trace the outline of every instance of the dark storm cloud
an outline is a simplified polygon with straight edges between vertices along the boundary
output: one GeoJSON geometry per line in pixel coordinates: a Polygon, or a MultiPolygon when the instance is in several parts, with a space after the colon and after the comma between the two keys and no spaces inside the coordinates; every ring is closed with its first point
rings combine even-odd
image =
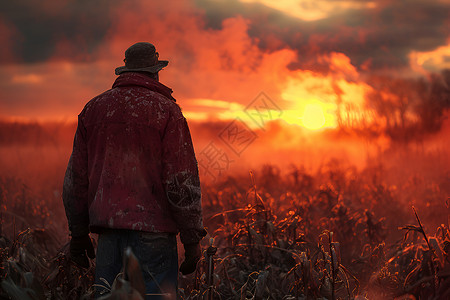
{"type": "MultiPolygon", "coordinates": [[[[101,0],[97,1],[83,0],[63,0],[59,1],[45,0],[14,0],[14,1],[0,1],[0,20],[13,27],[14,33],[9,46],[19,60],[26,63],[31,63],[45,61],[57,53],[58,58],[67,58],[80,61],[89,59],[89,54],[95,50],[96,46],[100,44],[110,25],[109,11],[112,6],[117,4],[119,0],[101,0]]],[[[0,63],[8,63],[7,58],[0,57],[0,63]]]]}
{"type": "Polygon", "coordinates": [[[277,50],[281,48],[288,47],[296,50],[298,54],[298,62],[291,65],[292,68],[316,69],[327,68],[317,61],[318,55],[328,53],[332,51],[341,52],[349,56],[353,65],[372,69],[401,67],[408,65],[408,55],[412,50],[421,51],[428,51],[445,44],[449,34],[450,18],[450,2],[438,1],[403,0],[393,1],[376,1],[378,7],[362,9],[350,9],[342,13],[336,14],[320,20],[307,22],[257,3],[241,3],[235,0],[228,1],[196,0],[196,4],[205,10],[207,25],[216,28],[220,27],[221,21],[226,18],[241,15],[251,21],[249,30],[249,34],[253,37],[258,38],[260,47],[268,51],[277,50]]]}
{"type": "MultiPolygon", "coordinates": [[[[411,50],[422,51],[431,50],[446,43],[450,21],[450,2],[435,0],[428,1],[416,0],[375,1],[377,8],[351,9],[318,21],[304,21],[258,3],[242,3],[237,0],[218,1],[214,0],[193,0],[197,8],[205,12],[205,27],[220,29],[223,20],[230,17],[241,16],[250,21],[249,32],[250,36],[258,39],[260,48],[266,51],[273,51],[288,47],[297,51],[299,60],[290,67],[326,71],[327,66],[318,61],[319,55],[334,51],[346,54],[354,65],[370,69],[402,67],[408,65],[408,55],[411,50]]],[[[122,0],[63,0],[59,1],[47,0],[16,0],[0,2],[0,21],[14,28],[9,47],[18,59],[26,63],[45,61],[51,57],[68,58],[79,61],[90,60],[90,54],[95,52],[97,46],[102,43],[111,25],[111,9],[125,2],[122,0]]],[[[6,56],[0,56],[0,63],[7,63],[10,58],[6,56]]],[[[352,1],[356,3],[367,3],[367,1],[352,1]]],[[[338,1],[329,0],[330,4],[338,1]]]]}

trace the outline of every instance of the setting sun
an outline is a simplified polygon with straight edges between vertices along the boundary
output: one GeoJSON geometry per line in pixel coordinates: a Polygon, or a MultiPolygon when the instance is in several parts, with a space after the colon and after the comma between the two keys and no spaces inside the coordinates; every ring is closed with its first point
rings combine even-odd
{"type": "Polygon", "coordinates": [[[325,118],[324,113],[321,106],[318,104],[306,104],[303,116],[302,121],[303,126],[309,129],[316,130],[322,128],[325,124],[325,118]]]}
{"type": "Polygon", "coordinates": [[[283,111],[282,119],[290,124],[295,124],[303,127],[310,130],[318,130],[324,128],[336,128],[337,126],[336,116],[337,110],[337,104],[329,102],[325,102],[313,99],[308,99],[310,100],[297,101],[296,105],[290,109],[283,111]]]}

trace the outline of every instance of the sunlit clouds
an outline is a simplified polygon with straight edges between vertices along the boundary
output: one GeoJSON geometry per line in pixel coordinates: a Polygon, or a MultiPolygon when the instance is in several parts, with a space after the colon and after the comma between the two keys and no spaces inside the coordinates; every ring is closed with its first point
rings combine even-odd
{"type": "Polygon", "coordinates": [[[18,75],[14,75],[11,80],[11,83],[16,84],[37,84],[42,82],[42,77],[36,74],[31,73],[31,74],[18,75]]]}
{"type": "Polygon", "coordinates": [[[450,37],[449,39],[449,44],[437,48],[431,51],[420,52],[418,51],[412,51],[409,56],[411,65],[413,69],[423,73],[423,74],[427,74],[429,72],[437,72],[442,69],[450,69],[450,37]]]}
{"type": "Polygon", "coordinates": [[[445,93],[446,75],[438,75],[446,68],[450,68],[448,24],[449,4],[444,1],[336,1],[327,0],[277,1],[255,0],[223,1],[212,0],[172,1],[100,1],[95,5],[69,0],[53,5],[48,0],[41,6],[22,0],[4,4],[0,19],[0,40],[2,44],[0,64],[0,118],[25,118],[36,120],[74,120],[88,100],[110,87],[115,79],[114,69],[123,64],[124,50],[137,41],[149,41],[155,44],[162,60],[169,60],[169,64],[160,74],[161,81],[174,90],[174,94],[186,117],[193,122],[229,122],[239,117],[252,129],[258,129],[251,117],[259,112],[249,106],[263,91],[278,107],[270,117],[271,121],[299,130],[318,132],[348,128],[370,130],[378,135],[386,132],[385,128],[401,123],[410,129],[424,127],[438,129],[448,105],[440,100],[445,93]],[[391,83],[398,79],[402,83],[391,87],[391,83]],[[388,104],[395,112],[386,114],[388,104]],[[406,98],[403,88],[411,91],[406,98]]]}
{"type": "Polygon", "coordinates": [[[348,10],[370,9],[376,7],[376,1],[338,1],[316,0],[281,0],[277,1],[265,0],[240,0],[241,2],[252,3],[260,3],[271,8],[278,10],[286,14],[305,21],[315,21],[329,17],[335,14],[346,12],[348,10]]]}

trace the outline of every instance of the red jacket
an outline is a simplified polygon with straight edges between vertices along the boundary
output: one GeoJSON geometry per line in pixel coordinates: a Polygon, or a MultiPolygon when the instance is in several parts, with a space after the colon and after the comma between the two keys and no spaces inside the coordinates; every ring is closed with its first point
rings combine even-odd
{"type": "Polygon", "coordinates": [[[72,236],[78,236],[93,232],[99,232],[102,228],[127,229],[155,232],[181,233],[182,243],[197,243],[205,233],[203,228],[201,202],[201,194],[197,163],[187,122],[171,94],[171,89],[143,74],[127,72],[117,78],[112,88],[89,101],[78,117],[78,125],[74,140],[73,150],[64,179],[63,200],[72,236]]]}

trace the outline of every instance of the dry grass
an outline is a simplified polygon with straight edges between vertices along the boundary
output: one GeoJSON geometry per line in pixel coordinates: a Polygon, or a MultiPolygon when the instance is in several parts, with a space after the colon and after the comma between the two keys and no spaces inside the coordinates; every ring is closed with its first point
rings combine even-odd
{"type": "MultiPolygon", "coordinates": [[[[382,166],[358,170],[343,167],[334,162],[311,174],[295,167],[289,175],[282,174],[273,166],[266,166],[247,177],[230,177],[214,185],[203,185],[205,223],[218,251],[214,258],[214,274],[208,274],[209,260],[202,259],[194,275],[180,277],[181,294],[184,299],[203,299],[210,295],[215,299],[363,299],[448,299],[450,292],[450,233],[447,225],[435,226],[436,231],[427,230],[433,222],[446,223],[445,190],[437,188],[448,181],[448,177],[423,185],[413,185],[421,177],[404,178],[403,184],[386,183],[382,166]],[[208,284],[208,275],[212,275],[213,285],[208,284]],[[410,202],[415,204],[417,217],[411,207],[410,202]],[[423,196],[424,202],[412,201],[423,196]],[[408,199],[407,195],[414,195],[415,199],[408,199]]],[[[55,212],[41,197],[36,195],[19,180],[3,176],[0,180],[3,221],[1,244],[1,284],[0,299],[78,299],[91,297],[94,266],[87,270],[78,269],[67,259],[67,247],[61,239],[65,232],[54,225],[55,212]]],[[[210,246],[208,237],[204,242],[204,250],[210,246]]],[[[120,288],[128,287],[121,278],[120,288]]]]}

